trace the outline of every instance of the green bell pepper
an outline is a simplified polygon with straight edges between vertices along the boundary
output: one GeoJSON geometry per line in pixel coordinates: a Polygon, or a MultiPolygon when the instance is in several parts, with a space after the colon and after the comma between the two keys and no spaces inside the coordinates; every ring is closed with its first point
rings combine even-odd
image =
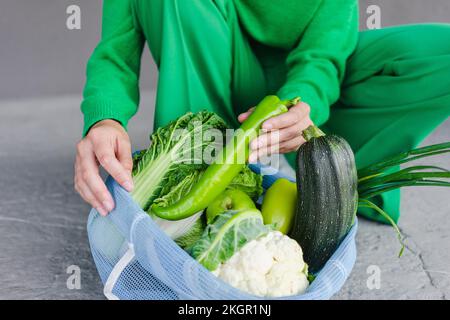
{"type": "Polygon", "coordinates": [[[283,178],[276,180],[272,186],[266,191],[262,204],[261,210],[264,221],[264,224],[270,224],[274,225],[275,229],[287,235],[292,226],[296,209],[297,197],[297,185],[295,183],[283,178]]]}

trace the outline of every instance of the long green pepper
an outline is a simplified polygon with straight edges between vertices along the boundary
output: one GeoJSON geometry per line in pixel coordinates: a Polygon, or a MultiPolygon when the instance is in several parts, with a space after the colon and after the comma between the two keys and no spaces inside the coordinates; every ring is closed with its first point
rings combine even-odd
{"type": "Polygon", "coordinates": [[[151,208],[152,212],[159,217],[168,220],[178,220],[186,218],[204,209],[220,194],[224,191],[234,178],[243,168],[248,160],[250,139],[256,137],[264,121],[272,117],[277,116],[288,111],[288,108],[298,103],[301,99],[297,98],[290,100],[282,101],[276,96],[271,95],[265,97],[255,108],[253,112],[235,133],[230,142],[223,148],[214,161],[207,169],[200,179],[185,197],[173,205],[166,207],[161,207],[155,204],[151,208]]]}

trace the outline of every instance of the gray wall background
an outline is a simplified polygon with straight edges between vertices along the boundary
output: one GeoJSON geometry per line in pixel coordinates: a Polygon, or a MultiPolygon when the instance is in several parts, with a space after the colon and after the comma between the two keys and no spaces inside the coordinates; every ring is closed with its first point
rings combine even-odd
{"type": "MultiPolygon", "coordinates": [[[[71,94],[80,94],[83,87],[86,61],[99,39],[100,33],[102,0],[0,0],[0,99],[13,99],[71,94]],[[79,5],[81,9],[81,30],[67,30],[66,25],[66,8],[72,4],[79,5]]],[[[380,5],[382,14],[382,26],[410,23],[433,22],[450,22],[450,0],[360,0],[361,8],[361,28],[365,28],[366,12],[367,6],[371,4],[380,5]]],[[[152,89],[156,84],[157,72],[147,51],[143,58],[143,62],[141,87],[145,90],[152,89]]]]}

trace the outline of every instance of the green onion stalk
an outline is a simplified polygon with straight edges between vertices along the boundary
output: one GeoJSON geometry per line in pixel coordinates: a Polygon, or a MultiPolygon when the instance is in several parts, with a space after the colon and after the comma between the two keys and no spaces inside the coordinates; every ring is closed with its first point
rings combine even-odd
{"type": "Polygon", "coordinates": [[[401,165],[416,160],[436,155],[444,154],[450,152],[450,142],[446,142],[415,149],[405,152],[371,165],[362,168],[358,170],[358,183],[359,207],[364,207],[373,209],[385,218],[394,228],[397,234],[402,247],[398,255],[401,256],[404,250],[405,246],[401,232],[397,225],[389,216],[389,215],[371,201],[369,200],[383,193],[404,187],[417,186],[431,186],[450,187],[450,182],[445,180],[450,179],[450,170],[441,167],[428,165],[419,165],[407,167],[393,172],[393,169],[397,168],[401,165]]]}

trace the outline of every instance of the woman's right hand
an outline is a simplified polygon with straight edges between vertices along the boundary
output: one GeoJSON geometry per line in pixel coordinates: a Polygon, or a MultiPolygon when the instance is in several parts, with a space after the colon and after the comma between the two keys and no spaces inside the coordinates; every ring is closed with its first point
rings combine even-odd
{"type": "Polygon", "coordinates": [[[86,136],[77,145],[77,152],[75,164],[74,187],[84,200],[94,207],[101,215],[106,216],[114,207],[114,201],[99,173],[99,164],[123,187],[130,192],[133,187],[133,182],[131,173],[133,165],[131,151],[131,145],[129,137],[122,125],[114,120],[108,119],[97,123],[91,128],[86,136]]]}

